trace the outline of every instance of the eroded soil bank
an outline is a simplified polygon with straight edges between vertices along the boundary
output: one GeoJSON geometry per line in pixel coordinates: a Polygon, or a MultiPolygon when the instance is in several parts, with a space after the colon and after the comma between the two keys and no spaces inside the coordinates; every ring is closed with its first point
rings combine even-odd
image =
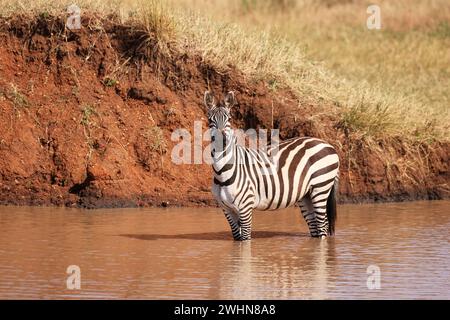
{"type": "Polygon", "coordinates": [[[235,126],[241,128],[280,128],[281,138],[309,135],[321,138],[336,146],[341,158],[340,201],[345,202],[448,198],[450,194],[450,142],[436,142],[429,144],[411,143],[400,137],[369,139],[351,130],[326,111],[328,106],[315,106],[285,90],[273,90],[264,82],[247,81],[245,76],[230,66],[229,70],[217,70],[199,55],[183,53],[170,45],[162,47],[153,34],[133,25],[120,24],[114,17],[102,18],[92,14],[83,16],[82,29],[75,32],[65,29],[64,19],[46,15],[31,17],[0,18],[0,204],[37,205],[57,205],[95,207],[167,205],[215,205],[210,190],[212,172],[208,164],[176,165],[171,160],[171,149],[177,142],[171,141],[171,133],[178,128],[194,131],[194,121],[203,121],[203,128],[207,129],[205,113],[202,101],[204,92],[208,87],[218,95],[229,90],[236,91],[238,104],[233,113],[235,126]]]}

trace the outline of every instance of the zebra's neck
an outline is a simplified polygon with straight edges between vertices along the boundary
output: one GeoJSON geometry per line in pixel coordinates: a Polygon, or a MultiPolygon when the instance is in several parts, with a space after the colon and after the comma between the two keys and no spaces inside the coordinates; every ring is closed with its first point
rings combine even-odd
{"type": "Polygon", "coordinates": [[[230,140],[226,145],[224,151],[218,151],[217,146],[213,143],[213,149],[215,150],[212,154],[214,174],[215,178],[220,181],[227,179],[227,171],[232,171],[231,168],[235,162],[237,145],[236,137],[232,136],[230,140]]]}

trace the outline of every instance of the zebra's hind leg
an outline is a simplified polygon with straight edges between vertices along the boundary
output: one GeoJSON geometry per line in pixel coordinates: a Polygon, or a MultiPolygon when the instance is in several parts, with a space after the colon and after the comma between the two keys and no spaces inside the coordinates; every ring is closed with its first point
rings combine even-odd
{"type": "Polygon", "coordinates": [[[330,194],[333,183],[328,187],[317,188],[313,188],[311,192],[311,198],[312,204],[314,208],[315,216],[316,220],[318,237],[322,237],[323,238],[329,236],[329,226],[327,214],[327,201],[330,194]]]}
{"type": "Polygon", "coordinates": [[[318,235],[316,220],[314,209],[312,202],[309,195],[306,195],[300,202],[300,206],[301,212],[308,226],[310,233],[311,237],[317,237],[318,235]]]}
{"type": "Polygon", "coordinates": [[[228,209],[223,209],[224,213],[227,220],[231,228],[232,233],[234,240],[239,241],[241,240],[241,230],[240,223],[238,215],[234,212],[228,209]]]}

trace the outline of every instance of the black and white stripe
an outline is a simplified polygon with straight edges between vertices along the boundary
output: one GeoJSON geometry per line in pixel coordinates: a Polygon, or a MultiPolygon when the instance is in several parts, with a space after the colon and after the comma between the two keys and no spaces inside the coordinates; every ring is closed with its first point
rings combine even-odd
{"type": "Polygon", "coordinates": [[[237,139],[234,135],[230,125],[230,108],[235,104],[235,98],[232,92],[228,93],[223,104],[216,106],[213,96],[206,91],[205,96],[205,103],[208,108],[208,118],[213,144],[212,152],[214,177],[213,188],[213,194],[224,210],[225,215],[231,227],[232,233],[235,240],[251,240],[252,210],[274,210],[299,204],[303,215],[309,227],[312,237],[322,237],[333,234],[336,215],[335,193],[339,169],[339,159],[334,147],[319,139],[307,137],[295,138],[280,142],[277,149],[270,149],[266,152],[247,148],[237,144],[237,139]]]}

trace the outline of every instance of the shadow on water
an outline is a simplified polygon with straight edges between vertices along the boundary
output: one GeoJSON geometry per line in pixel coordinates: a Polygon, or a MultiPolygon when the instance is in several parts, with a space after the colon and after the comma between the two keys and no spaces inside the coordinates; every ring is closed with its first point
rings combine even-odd
{"type": "MultiPolygon", "coordinates": [[[[196,233],[184,234],[176,234],[172,235],[160,234],[121,234],[118,236],[142,240],[178,239],[195,240],[232,240],[231,232],[221,232],[196,233]]],[[[297,237],[302,238],[309,237],[309,234],[305,233],[297,232],[287,232],[265,231],[252,231],[252,239],[264,238],[285,237],[297,237]]]]}

